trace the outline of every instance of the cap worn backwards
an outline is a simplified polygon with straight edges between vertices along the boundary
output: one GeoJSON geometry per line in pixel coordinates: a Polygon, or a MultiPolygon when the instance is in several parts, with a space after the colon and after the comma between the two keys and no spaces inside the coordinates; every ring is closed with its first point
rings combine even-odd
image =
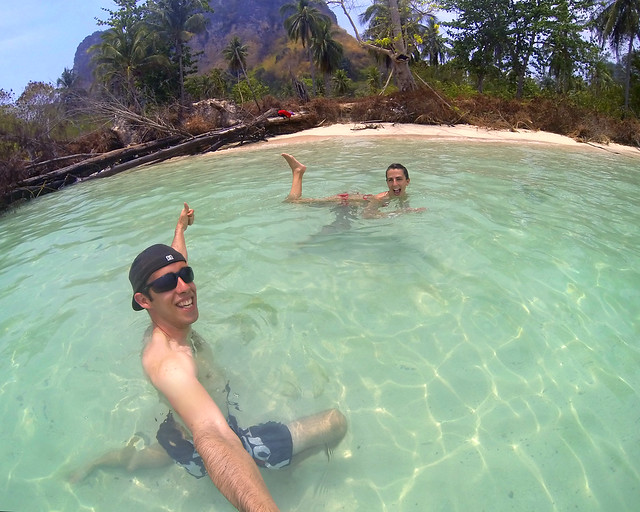
{"type": "MultiPolygon", "coordinates": [[[[186,260],[182,254],[171,247],[163,244],[157,244],[147,248],[143,251],[134,259],[129,272],[129,278],[134,294],[142,291],[147,282],[148,278],[156,271],[164,267],[173,263],[186,260]]],[[[132,298],[132,308],[138,312],[143,309],[136,301],[135,298],[132,298]]]]}

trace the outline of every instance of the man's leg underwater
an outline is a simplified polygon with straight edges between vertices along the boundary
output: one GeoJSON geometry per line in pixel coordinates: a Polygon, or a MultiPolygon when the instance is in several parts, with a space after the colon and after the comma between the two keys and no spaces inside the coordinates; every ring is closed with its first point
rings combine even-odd
{"type": "Polygon", "coordinates": [[[345,417],[338,409],[331,409],[293,421],[287,425],[291,433],[293,445],[293,460],[297,462],[321,450],[325,450],[329,451],[337,445],[342,439],[346,433],[347,429],[347,422],[345,417]]]}
{"type": "Polygon", "coordinates": [[[173,463],[173,460],[159,444],[155,443],[139,450],[134,446],[139,436],[134,436],[124,448],[119,449],[108,452],[99,457],[88,464],[72,472],[68,478],[71,483],[77,483],[83,480],[97,469],[106,468],[113,468],[124,469],[129,472],[144,468],[159,468],[173,463]]]}

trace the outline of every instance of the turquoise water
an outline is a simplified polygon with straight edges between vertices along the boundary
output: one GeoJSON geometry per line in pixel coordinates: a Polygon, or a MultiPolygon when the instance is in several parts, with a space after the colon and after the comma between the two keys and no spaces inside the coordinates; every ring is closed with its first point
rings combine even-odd
{"type": "Polygon", "coordinates": [[[138,251],[155,242],[169,243],[182,201],[196,209],[196,223],[187,232],[190,261],[195,270],[201,316],[195,329],[211,343],[241,405],[242,423],[290,419],[337,405],[348,418],[350,431],[329,460],[321,453],[288,470],[263,474],[282,511],[499,511],[636,510],[640,489],[640,269],[640,159],[589,148],[580,151],[544,146],[358,138],[282,146],[270,145],[174,161],[75,186],[24,205],[0,217],[0,241],[5,262],[0,271],[0,414],[1,510],[181,511],[232,510],[208,479],[196,480],[176,466],[131,474],[118,470],[98,470],[79,485],[66,482],[67,473],[107,450],[124,446],[136,431],[153,438],[165,411],[142,372],[139,359],[147,315],[131,310],[127,268],[138,251]],[[370,220],[346,209],[282,203],[290,185],[290,171],[278,153],[290,151],[310,167],[305,176],[305,196],[324,196],[344,191],[383,192],[385,167],[392,161],[404,162],[411,172],[411,207],[428,207],[428,212],[370,220]]]}

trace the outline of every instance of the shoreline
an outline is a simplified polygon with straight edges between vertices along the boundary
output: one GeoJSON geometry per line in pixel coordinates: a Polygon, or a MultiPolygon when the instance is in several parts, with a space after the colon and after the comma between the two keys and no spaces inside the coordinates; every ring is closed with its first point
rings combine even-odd
{"type": "MultiPolygon", "coordinates": [[[[591,143],[581,143],[569,137],[548,132],[534,131],[524,129],[516,131],[493,130],[471,125],[457,125],[453,126],[385,123],[349,123],[347,124],[334,124],[305,130],[291,134],[275,136],[257,144],[259,147],[309,142],[334,138],[357,137],[409,137],[422,138],[426,140],[490,142],[499,143],[521,143],[551,145],[571,147],[589,151],[594,150],[604,151],[609,153],[640,158],[640,150],[636,148],[613,143],[607,144],[591,143]]],[[[233,150],[246,149],[245,145],[244,147],[229,148],[233,150]]]]}

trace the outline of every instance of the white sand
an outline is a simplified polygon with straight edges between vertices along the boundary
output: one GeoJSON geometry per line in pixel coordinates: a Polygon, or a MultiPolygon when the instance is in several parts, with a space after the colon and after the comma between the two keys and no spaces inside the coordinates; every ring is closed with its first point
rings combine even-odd
{"type": "Polygon", "coordinates": [[[605,151],[617,154],[633,155],[640,158],[640,150],[632,147],[615,144],[580,143],[568,137],[546,132],[526,130],[510,131],[490,130],[469,125],[446,126],[442,125],[434,126],[427,125],[382,123],[368,124],[357,123],[353,124],[337,124],[305,130],[297,133],[275,137],[262,144],[273,145],[287,145],[292,143],[305,142],[341,137],[401,137],[406,136],[432,139],[458,141],[468,140],[492,142],[520,142],[524,143],[560,145],[578,147],[591,151],[605,151]]]}

